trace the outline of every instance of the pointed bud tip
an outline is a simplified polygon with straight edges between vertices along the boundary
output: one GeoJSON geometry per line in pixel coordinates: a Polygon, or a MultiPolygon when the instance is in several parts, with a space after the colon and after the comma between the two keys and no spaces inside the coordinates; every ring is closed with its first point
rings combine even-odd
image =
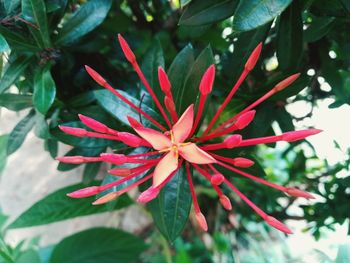
{"type": "Polygon", "coordinates": [[[239,167],[246,168],[250,167],[254,165],[254,161],[251,160],[246,158],[240,157],[236,157],[238,158],[234,158],[233,163],[233,165],[239,167]]]}
{"type": "Polygon", "coordinates": [[[137,199],[137,202],[142,203],[146,203],[156,198],[158,195],[160,191],[159,187],[154,187],[152,186],[148,188],[148,189],[141,193],[137,199]]]}
{"type": "Polygon", "coordinates": [[[287,234],[293,234],[293,232],[284,224],[275,218],[271,216],[267,216],[265,219],[266,222],[271,226],[282,232],[286,233],[287,234]]]}
{"type": "Polygon", "coordinates": [[[225,139],[223,143],[225,144],[226,148],[230,148],[229,149],[237,146],[241,143],[242,139],[242,136],[237,134],[235,134],[230,136],[229,136],[225,139]]]}
{"type": "Polygon", "coordinates": [[[85,160],[83,156],[63,156],[61,157],[56,157],[55,159],[60,162],[65,163],[76,164],[80,164],[84,162],[85,162],[85,160]]]}
{"type": "Polygon", "coordinates": [[[104,204],[111,201],[115,199],[119,196],[119,192],[112,192],[110,193],[109,193],[99,198],[92,203],[92,205],[97,205],[104,204]]]}
{"type": "Polygon", "coordinates": [[[207,221],[206,220],[204,216],[201,212],[197,212],[199,213],[195,213],[196,219],[198,224],[201,228],[202,230],[207,231],[208,231],[207,221]]]}
{"type": "Polygon", "coordinates": [[[128,61],[132,64],[136,62],[136,58],[133,52],[127,42],[122,36],[121,34],[118,34],[118,40],[125,56],[128,61]]]}
{"type": "Polygon", "coordinates": [[[280,91],[284,89],[293,83],[300,75],[300,73],[295,73],[297,74],[294,74],[288,77],[281,81],[277,84],[275,85],[274,89],[276,92],[280,91]]]}
{"type": "Polygon", "coordinates": [[[232,205],[230,200],[226,195],[222,195],[221,197],[220,195],[220,199],[219,197],[220,202],[225,209],[229,211],[232,210],[232,205]]]}
{"type": "Polygon", "coordinates": [[[286,191],[286,193],[290,195],[290,196],[306,198],[307,199],[315,199],[315,198],[312,194],[301,190],[297,188],[287,188],[286,191]]]}
{"type": "Polygon", "coordinates": [[[75,198],[83,198],[93,196],[99,193],[100,192],[100,188],[97,186],[90,186],[92,187],[88,187],[66,194],[68,197],[75,198]]]}
{"type": "Polygon", "coordinates": [[[251,71],[255,66],[260,56],[262,50],[263,44],[261,41],[252,52],[247,61],[245,65],[245,69],[249,71],[251,71]]]}
{"type": "Polygon", "coordinates": [[[286,132],[282,134],[282,140],[289,142],[291,142],[299,140],[304,139],[309,136],[315,135],[323,131],[319,129],[309,129],[307,130],[302,130],[286,132]]]}
{"type": "Polygon", "coordinates": [[[211,64],[204,74],[203,75],[203,76],[200,83],[199,89],[202,95],[206,95],[205,96],[211,93],[215,77],[215,65],[213,64],[211,64]]]}
{"type": "Polygon", "coordinates": [[[86,65],[85,64],[85,68],[87,72],[94,81],[101,86],[105,87],[104,86],[108,83],[107,82],[100,74],[90,67],[86,65]]]}
{"type": "Polygon", "coordinates": [[[251,110],[251,111],[246,112],[237,118],[237,120],[234,125],[239,129],[243,129],[250,124],[253,120],[255,116],[256,111],[255,110],[251,110]]]}

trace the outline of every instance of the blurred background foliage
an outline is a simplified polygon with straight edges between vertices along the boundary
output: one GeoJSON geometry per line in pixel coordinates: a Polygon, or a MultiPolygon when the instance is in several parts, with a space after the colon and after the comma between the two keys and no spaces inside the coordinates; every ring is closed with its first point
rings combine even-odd
{"type": "MultiPolygon", "coordinates": [[[[146,105],[150,106],[137,77],[125,59],[116,40],[116,34],[121,33],[127,39],[141,63],[146,76],[153,87],[157,88],[157,68],[160,64],[167,70],[173,85],[187,91],[185,98],[176,97],[184,105],[195,98],[200,78],[211,62],[216,64],[216,76],[212,101],[208,107],[207,120],[211,117],[242,71],[247,57],[260,41],[264,44],[261,58],[224,113],[224,118],[230,116],[258,98],[284,78],[296,72],[301,72],[301,76],[292,86],[276,95],[258,107],[256,119],[242,135],[252,137],[272,135],[276,132],[293,130],[297,122],[311,116],[318,101],[330,98],[334,102],[328,106],[333,109],[350,103],[350,5],[348,0],[273,0],[254,1],[224,0],[143,0],[139,1],[131,0],[0,0],[0,106],[12,111],[26,110],[26,115],[11,132],[0,136],[0,171],[4,169],[7,157],[19,149],[30,130],[43,140],[43,147],[54,159],[60,142],[73,146],[67,155],[95,156],[109,148],[123,151],[122,146],[116,143],[99,139],[87,138],[82,139],[63,134],[56,127],[62,123],[79,128],[78,113],[88,115],[119,130],[128,129],[123,121],[130,110],[118,105],[112,96],[98,87],[85,72],[84,65],[89,65],[102,74],[116,88],[123,90],[146,105]],[[303,100],[311,105],[311,111],[298,118],[287,112],[286,105],[303,100]]],[[[201,182],[197,188],[204,211],[208,218],[211,247],[205,246],[196,228],[191,228],[191,219],[187,225],[188,211],[176,226],[176,231],[168,234],[171,246],[155,231],[146,230],[139,238],[119,230],[102,228],[87,230],[65,238],[57,246],[38,250],[36,240],[10,248],[1,239],[0,262],[74,262],[80,257],[81,262],[105,262],[120,257],[122,262],[134,261],[142,251],[145,262],[211,262],[280,262],[292,258],[292,253],[278,252],[263,261],[260,252],[269,244],[270,230],[262,226],[251,227],[252,223],[259,220],[251,210],[229,193],[230,197],[236,200],[233,211],[228,214],[222,210],[206,182],[201,182]],[[237,250],[246,250],[246,256],[233,256],[237,250]],[[106,241],[111,250],[103,250],[106,241]],[[284,256],[280,261],[278,253],[284,256]],[[183,231],[182,237],[176,238],[183,231]]],[[[322,229],[333,229],[335,224],[343,224],[349,216],[350,184],[349,169],[350,159],[332,165],[318,159],[312,145],[304,141],[273,149],[276,145],[232,151],[231,155],[248,156],[258,161],[251,171],[256,175],[277,183],[295,185],[318,195],[321,201],[310,205],[298,202],[293,198],[286,198],[279,193],[238,178],[236,185],[263,209],[281,220],[308,220],[308,229],[316,239],[320,238],[322,229]],[[287,210],[292,206],[301,208],[303,213],[296,215],[287,210]]],[[[116,203],[103,207],[90,207],[91,200],[65,200],[65,193],[82,186],[75,185],[54,192],[35,204],[9,225],[3,224],[3,234],[7,229],[40,225],[70,218],[124,208],[134,203],[126,195],[116,203]]],[[[99,164],[89,162],[84,168],[82,185],[92,184],[100,168],[99,164]]],[[[340,246],[338,262],[349,262],[348,248],[340,246]]],[[[59,163],[58,170],[67,171],[79,165],[59,163]]],[[[150,210],[157,218],[162,212],[151,206],[150,210]]],[[[155,223],[163,234],[171,223],[161,226],[155,223]]],[[[322,262],[332,262],[325,257],[322,262]]]]}

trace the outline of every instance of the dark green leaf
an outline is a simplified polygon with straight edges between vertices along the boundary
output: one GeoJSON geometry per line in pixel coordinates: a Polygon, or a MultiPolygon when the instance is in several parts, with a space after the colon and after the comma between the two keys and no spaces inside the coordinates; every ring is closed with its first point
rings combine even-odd
{"type": "Polygon", "coordinates": [[[120,230],[110,228],[95,228],[83,231],[63,239],[54,249],[49,263],[96,263],[96,262],[103,263],[122,263],[135,262],[141,252],[147,248],[146,244],[140,238],[120,230]]]}
{"type": "Polygon", "coordinates": [[[35,121],[34,134],[39,138],[44,139],[48,139],[50,135],[49,132],[49,128],[45,118],[45,116],[38,112],[36,112],[35,121]]]}
{"type": "Polygon", "coordinates": [[[54,158],[58,157],[57,156],[58,150],[58,141],[54,139],[53,139],[50,138],[45,141],[45,150],[49,152],[51,157],[54,158]]]}
{"type": "MultiPolygon", "coordinates": [[[[126,116],[130,116],[138,120],[140,119],[140,115],[134,110],[129,106],[113,94],[107,90],[98,90],[94,92],[94,93],[99,105],[123,123],[129,126],[129,123],[126,116]]],[[[141,108],[144,111],[156,120],[160,119],[157,113],[152,109],[147,106],[142,104],[141,108]]],[[[118,90],[122,95],[139,107],[141,105],[140,101],[124,92],[120,90],[118,90]]],[[[149,127],[153,125],[153,124],[141,115],[141,121],[145,126],[149,127]]]]}
{"type": "Polygon", "coordinates": [[[180,4],[182,8],[183,7],[191,2],[191,0],[180,0],[180,4]]]}
{"type": "Polygon", "coordinates": [[[194,54],[193,49],[191,45],[188,45],[180,51],[173,61],[168,71],[168,76],[172,86],[172,91],[174,98],[175,104],[178,111],[181,104],[181,98],[184,91],[184,84],[188,73],[191,69],[193,65],[194,61],[194,54]]]}
{"type": "Polygon", "coordinates": [[[8,135],[1,135],[0,138],[0,175],[1,175],[4,169],[6,164],[7,154],[7,147],[8,135]]]}
{"type": "Polygon", "coordinates": [[[83,183],[85,184],[89,184],[94,180],[97,175],[99,171],[101,166],[101,162],[94,162],[90,163],[87,163],[85,166],[83,173],[83,183]]]}
{"type": "Polygon", "coordinates": [[[32,32],[34,32],[34,37],[36,37],[36,32],[39,31],[40,37],[39,43],[41,47],[46,48],[50,47],[51,46],[49,34],[48,25],[46,14],[46,8],[45,4],[43,0],[22,0],[22,17],[27,21],[33,24],[38,28],[35,28],[35,29],[31,27],[32,32]]]}
{"type": "Polygon", "coordinates": [[[235,12],[233,22],[233,31],[248,31],[254,29],[267,23],[272,20],[280,14],[281,14],[283,10],[287,8],[292,1],[293,0],[253,0],[249,1],[240,1],[240,2],[235,12]]]}
{"type": "Polygon", "coordinates": [[[178,94],[177,92],[178,97],[174,97],[176,104],[177,112],[181,113],[191,104],[196,102],[199,97],[199,87],[200,81],[204,73],[210,65],[214,63],[213,53],[209,45],[202,51],[196,59],[191,69],[188,73],[182,90],[178,94]]]}
{"type": "Polygon", "coordinates": [[[5,94],[1,94],[0,97],[0,106],[3,107],[7,108],[7,109],[15,111],[19,111],[32,106],[32,96],[28,95],[16,94],[12,94],[9,93],[5,94]]]}
{"type": "Polygon", "coordinates": [[[23,252],[21,254],[16,261],[18,263],[41,263],[40,258],[38,254],[35,250],[31,249],[23,252]]]}
{"type": "Polygon", "coordinates": [[[49,69],[45,69],[44,71],[38,71],[36,74],[34,81],[34,86],[33,103],[35,107],[38,111],[44,115],[45,115],[51,106],[54,101],[56,94],[56,88],[54,80],[53,80],[49,69]]]}
{"type": "Polygon", "coordinates": [[[34,44],[33,44],[31,40],[22,36],[23,35],[18,34],[12,30],[8,29],[0,24],[0,33],[6,40],[10,47],[17,50],[17,51],[21,51],[27,53],[32,53],[36,52],[40,50],[41,49],[34,44]]]}
{"type": "Polygon", "coordinates": [[[182,15],[179,22],[180,25],[193,26],[198,26],[202,25],[209,24],[225,19],[233,15],[233,14],[238,2],[237,0],[218,0],[200,1],[192,1],[186,9],[182,15]]]}
{"type": "Polygon", "coordinates": [[[3,4],[7,14],[11,14],[19,5],[20,4],[20,0],[5,0],[1,1],[3,4]]]}
{"type": "MultiPolygon", "coordinates": [[[[82,216],[105,212],[109,211],[105,205],[98,206],[94,206],[91,204],[95,199],[95,197],[91,197],[79,199],[73,199],[65,195],[66,194],[85,187],[87,185],[80,184],[76,184],[58,190],[46,196],[20,215],[15,221],[10,224],[9,228],[18,228],[41,225],[82,216]]],[[[126,198],[119,201],[117,205],[112,209],[120,209],[127,206],[131,203],[130,199],[126,198]]],[[[94,182],[95,185],[98,185],[98,182],[94,182]]]]}
{"type": "Polygon", "coordinates": [[[186,172],[184,166],[181,167],[178,171],[173,177],[162,189],[158,197],[149,203],[148,206],[152,214],[154,220],[157,227],[164,236],[170,241],[174,241],[181,233],[188,219],[189,214],[191,208],[192,200],[189,188],[186,172]]]}
{"type": "Polygon", "coordinates": [[[7,147],[7,151],[8,155],[12,154],[13,153],[21,146],[30,130],[32,129],[35,123],[35,112],[31,111],[28,115],[23,118],[14,128],[9,135],[7,147]]]}
{"type": "Polygon", "coordinates": [[[23,72],[28,65],[29,65],[31,58],[25,57],[20,57],[14,60],[15,61],[8,62],[6,70],[0,81],[0,94],[2,93],[10,87],[17,79],[23,72]]]}
{"type": "Polygon", "coordinates": [[[81,7],[78,10],[63,26],[59,32],[58,37],[56,43],[58,45],[68,45],[79,40],[83,36],[90,32],[103,22],[106,17],[108,12],[111,7],[112,1],[110,0],[91,0],[85,4],[81,7]]]}
{"type": "Polygon", "coordinates": [[[326,35],[333,26],[335,23],[334,24],[335,18],[333,17],[312,17],[312,22],[309,26],[304,32],[304,40],[307,42],[314,42],[320,39],[326,35]]]}
{"type": "Polygon", "coordinates": [[[10,48],[5,38],[0,34],[0,53],[4,52],[9,51],[10,48]]]}
{"type": "Polygon", "coordinates": [[[296,0],[283,12],[280,18],[277,32],[278,36],[277,41],[277,56],[279,65],[282,70],[297,70],[302,57],[303,41],[303,23],[301,13],[301,9],[299,1],[300,0],[296,0]]]}

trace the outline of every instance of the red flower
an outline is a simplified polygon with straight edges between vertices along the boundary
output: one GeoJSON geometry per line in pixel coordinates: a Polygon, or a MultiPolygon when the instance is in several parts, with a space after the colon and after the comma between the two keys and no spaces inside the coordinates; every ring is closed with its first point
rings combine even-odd
{"type": "Polygon", "coordinates": [[[296,197],[313,198],[311,194],[295,188],[290,188],[272,183],[243,171],[237,167],[243,168],[252,166],[254,162],[248,159],[239,157],[235,158],[224,157],[212,152],[219,149],[250,146],[252,145],[284,141],[290,142],[303,139],[311,135],[317,134],[321,130],[313,129],[287,132],[277,136],[272,136],[250,139],[243,139],[240,135],[231,133],[244,128],[253,120],[255,113],[253,108],[277,92],[285,88],[298,78],[299,74],[295,74],[278,83],[275,87],[259,99],[243,110],[214,129],[212,129],[218,118],[242,82],[255,65],[259,57],[262,47],[261,43],[257,46],[250,56],[240,77],[200,137],[193,136],[197,130],[207,97],[211,93],[215,74],[215,68],[212,64],[204,74],[199,85],[199,90],[201,95],[197,112],[195,116],[193,103],[179,117],[174,101],[169,80],[164,70],[160,66],[158,70],[159,82],[164,95],[164,109],[145,78],[139,66],[133,53],[125,40],[120,34],[118,38],[124,54],[133,67],[151,96],[168,126],[166,128],[122,95],[108,84],[106,80],[90,67],[86,66],[86,70],[97,83],[110,91],[145,118],[149,120],[158,130],[145,127],[134,118],[128,117],[129,123],[137,135],[126,132],[116,131],[97,121],[83,115],[79,115],[80,120],[94,132],[79,128],[60,126],[62,132],[81,137],[94,137],[120,141],[131,147],[147,147],[153,150],[144,153],[131,155],[104,153],[97,157],[70,156],[56,158],[62,162],[78,164],[85,162],[106,162],[118,165],[129,163],[140,164],[133,168],[115,168],[108,171],[113,175],[123,176],[123,178],[102,186],[87,187],[68,194],[71,198],[80,198],[95,195],[136,177],[141,174],[153,170],[148,175],[121,190],[107,194],[96,200],[93,204],[102,204],[110,201],[149,179],[153,180],[152,186],[138,196],[138,202],[144,203],[156,198],[162,188],[178,170],[181,165],[185,165],[197,221],[203,230],[207,230],[207,224],[205,218],[200,210],[195,193],[190,167],[192,166],[211,183],[218,194],[221,203],[225,209],[231,210],[232,206],[228,197],[224,195],[219,186],[224,183],[230,188],[258,214],[269,224],[279,230],[288,234],[293,232],[286,226],[260,209],[232,184],[216,167],[220,166],[233,171],[243,176],[296,197]],[[207,143],[210,139],[228,135],[221,143],[207,143]],[[169,120],[166,110],[171,118],[169,120]]]}

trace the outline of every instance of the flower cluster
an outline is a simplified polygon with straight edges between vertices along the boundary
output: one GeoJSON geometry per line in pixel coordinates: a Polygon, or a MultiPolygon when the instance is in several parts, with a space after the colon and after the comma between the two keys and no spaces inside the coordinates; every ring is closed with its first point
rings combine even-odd
{"type": "Polygon", "coordinates": [[[230,182],[217,168],[221,166],[240,175],[288,194],[295,197],[313,198],[312,195],[299,189],[278,185],[248,173],[240,169],[252,166],[254,162],[246,158],[239,157],[231,158],[218,155],[215,151],[221,149],[227,149],[283,141],[290,142],[303,139],[311,135],[317,134],[321,130],[313,129],[285,132],[280,135],[249,139],[244,139],[241,135],[233,133],[244,128],[251,123],[255,115],[255,107],[277,92],[285,88],[297,79],[300,74],[294,74],[275,85],[270,91],[234,116],[213,129],[219,117],[243,81],[256,64],[262,49],[262,42],[257,46],[248,59],[240,77],[201,135],[196,136],[206,101],[213,88],[215,68],[212,64],[204,74],[199,84],[200,100],[196,111],[192,103],[181,115],[177,112],[172,93],[171,84],[164,70],[160,66],[158,70],[159,83],[164,95],[164,108],[147,81],[138,64],[134,54],[123,37],[118,35],[119,42],[126,57],[133,67],[155,103],[167,126],[165,127],[115,89],[100,75],[90,67],[86,66],[87,72],[97,83],[111,92],[143,117],[147,119],[153,124],[155,129],[143,126],[138,120],[128,116],[128,120],[135,134],[115,130],[93,119],[83,115],[79,115],[80,121],[93,131],[72,127],[60,126],[61,130],[68,134],[81,137],[94,137],[120,141],[131,147],[147,147],[149,151],[139,154],[128,155],[109,153],[104,153],[96,157],[68,156],[56,158],[62,162],[78,164],[89,162],[107,162],[118,166],[127,163],[138,164],[133,168],[118,167],[111,169],[108,173],[122,178],[105,185],[88,187],[68,194],[71,198],[81,198],[96,195],[135,178],[140,175],[145,174],[142,178],[118,191],[111,192],[97,199],[93,204],[102,204],[110,201],[146,181],[152,179],[152,185],[138,196],[138,202],[145,203],[157,197],[162,188],[178,170],[184,164],[192,196],[194,211],[199,225],[203,230],[207,231],[207,224],[198,204],[192,180],[192,169],[197,170],[203,177],[209,181],[217,193],[222,206],[227,210],[232,210],[230,199],[225,195],[220,187],[225,184],[271,226],[289,235],[292,231],[285,225],[259,208],[230,182]],[[210,143],[209,141],[222,136],[226,137],[219,143],[210,143]]]}

